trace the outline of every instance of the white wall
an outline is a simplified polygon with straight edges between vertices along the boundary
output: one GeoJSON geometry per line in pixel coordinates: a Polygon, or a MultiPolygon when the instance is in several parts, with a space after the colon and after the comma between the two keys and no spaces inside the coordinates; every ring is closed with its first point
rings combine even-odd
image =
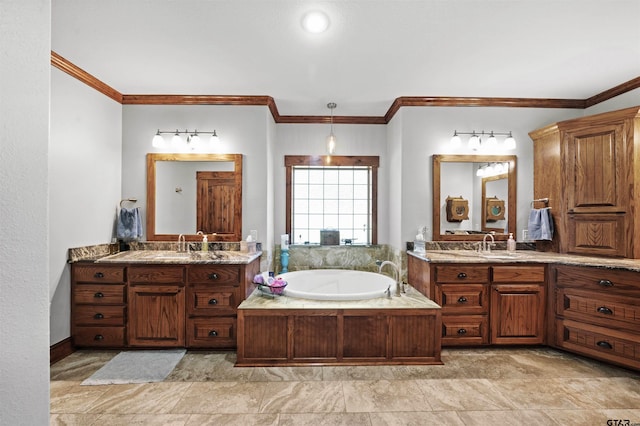
{"type": "Polygon", "coordinates": [[[211,131],[216,130],[221,142],[215,153],[236,153],[243,154],[243,192],[242,233],[246,237],[251,229],[258,230],[259,239],[267,235],[268,163],[267,156],[268,142],[268,132],[266,116],[268,109],[263,106],[220,106],[198,105],[180,106],[148,105],[124,105],[123,110],[122,163],[122,198],[138,198],[136,206],[140,208],[146,233],[146,153],[163,152],[151,146],[152,137],[158,129],[163,130],[186,129],[190,130],[211,131]]]}
{"type": "MultiPolygon", "coordinates": [[[[402,136],[403,130],[403,111],[399,110],[396,114],[392,122],[387,125],[387,146],[388,166],[385,171],[384,175],[379,177],[379,181],[385,179],[388,183],[388,202],[383,206],[387,211],[388,222],[382,222],[379,218],[380,229],[386,229],[388,237],[387,243],[397,250],[403,250],[404,248],[401,237],[402,233],[403,209],[402,199],[406,196],[404,191],[409,191],[409,188],[403,188],[402,184],[404,173],[402,166],[403,142],[402,136]]],[[[379,201],[379,209],[383,203],[379,201]]]]}
{"type": "Polygon", "coordinates": [[[50,328],[51,332],[50,341],[54,344],[70,336],[70,269],[67,263],[67,252],[69,248],[108,243],[114,235],[114,227],[117,206],[120,200],[122,128],[121,105],[53,66],[51,72],[51,116],[49,158],[50,228],[49,289],[51,301],[50,328]]]}
{"type": "Polygon", "coordinates": [[[2,189],[0,200],[0,384],[0,425],[49,425],[49,288],[48,284],[49,254],[48,190],[49,178],[48,164],[50,61],[50,0],[45,0],[2,0],[0,22],[0,119],[1,152],[0,157],[0,185],[2,189]]]}

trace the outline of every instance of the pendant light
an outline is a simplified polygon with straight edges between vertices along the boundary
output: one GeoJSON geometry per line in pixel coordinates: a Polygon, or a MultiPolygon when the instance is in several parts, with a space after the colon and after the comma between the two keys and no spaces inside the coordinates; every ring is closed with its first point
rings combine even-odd
{"type": "Polygon", "coordinates": [[[333,109],[335,109],[337,105],[337,104],[332,102],[327,104],[327,108],[329,108],[331,112],[331,116],[330,121],[331,125],[330,129],[330,133],[327,139],[327,152],[331,155],[335,154],[336,144],[336,138],[333,132],[333,109]]]}

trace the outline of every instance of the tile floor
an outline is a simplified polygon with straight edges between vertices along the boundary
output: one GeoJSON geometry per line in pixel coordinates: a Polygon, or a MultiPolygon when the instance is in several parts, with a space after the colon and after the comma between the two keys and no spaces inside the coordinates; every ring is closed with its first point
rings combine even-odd
{"type": "Polygon", "coordinates": [[[442,356],[444,366],[310,367],[234,368],[235,352],[188,352],[168,378],[162,383],[100,386],[80,386],[81,381],[88,377],[118,352],[79,351],[51,366],[51,425],[373,425],[627,425],[640,424],[640,372],[630,371],[547,348],[488,348],[484,349],[444,349],[442,356]],[[614,423],[607,420],[626,420],[628,423],[614,423]]]}

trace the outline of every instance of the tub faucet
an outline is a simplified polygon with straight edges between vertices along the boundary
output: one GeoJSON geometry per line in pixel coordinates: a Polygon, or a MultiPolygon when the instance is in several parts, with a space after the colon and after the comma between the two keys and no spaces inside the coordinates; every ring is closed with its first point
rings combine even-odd
{"type": "Polygon", "coordinates": [[[485,252],[489,252],[491,251],[491,247],[495,245],[495,240],[493,235],[496,231],[492,231],[489,233],[485,234],[483,238],[482,251],[485,252]],[[487,237],[491,237],[491,243],[487,243],[487,237]]]}
{"type": "Polygon", "coordinates": [[[400,272],[398,266],[394,263],[390,261],[376,261],[376,263],[379,267],[378,273],[382,273],[382,270],[385,265],[391,265],[393,268],[395,272],[396,283],[396,287],[395,296],[400,297],[401,293],[405,293],[404,288],[401,284],[400,279],[400,272]]]}

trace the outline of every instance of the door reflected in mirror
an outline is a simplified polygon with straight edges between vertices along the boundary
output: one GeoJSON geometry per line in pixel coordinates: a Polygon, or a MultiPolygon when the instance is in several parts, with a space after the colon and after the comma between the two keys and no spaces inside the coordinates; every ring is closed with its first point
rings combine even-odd
{"type": "Polygon", "coordinates": [[[481,240],[485,233],[493,231],[497,240],[506,240],[510,232],[515,234],[516,220],[516,155],[503,156],[497,155],[433,155],[433,240],[455,240],[460,241],[481,240]],[[463,199],[468,201],[468,219],[457,221],[448,221],[447,198],[463,199]],[[494,172],[486,172],[487,166],[493,166],[494,172]],[[494,166],[500,166],[497,171],[494,166]]]}

